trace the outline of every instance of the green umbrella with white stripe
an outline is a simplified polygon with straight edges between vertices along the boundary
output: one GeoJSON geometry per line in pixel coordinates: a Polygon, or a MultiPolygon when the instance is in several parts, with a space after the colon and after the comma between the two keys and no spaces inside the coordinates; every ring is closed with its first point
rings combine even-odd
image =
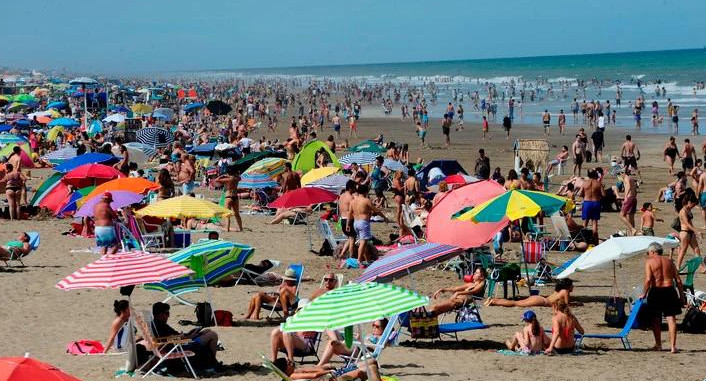
{"type": "Polygon", "coordinates": [[[361,284],[351,284],[329,291],[306,305],[293,316],[288,318],[281,328],[282,332],[316,331],[320,332],[353,326],[394,316],[428,304],[429,298],[404,288],[390,284],[383,284],[370,282],[361,284]]]}

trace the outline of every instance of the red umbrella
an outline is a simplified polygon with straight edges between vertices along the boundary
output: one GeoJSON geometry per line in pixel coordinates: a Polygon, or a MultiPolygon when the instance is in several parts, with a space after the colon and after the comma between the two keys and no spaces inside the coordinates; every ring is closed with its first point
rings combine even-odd
{"type": "Polygon", "coordinates": [[[485,223],[468,223],[468,221],[461,221],[451,218],[454,214],[465,207],[474,206],[486,201],[505,192],[505,188],[495,181],[485,180],[462,186],[453,190],[445,195],[431,210],[427,219],[427,241],[437,243],[457,246],[466,249],[478,247],[490,241],[497,232],[508,224],[507,218],[499,222],[485,223]]]}
{"type": "Polygon", "coordinates": [[[336,194],[320,188],[304,187],[287,192],[271,203],[267,205],[272,208],[288,208],[305,207],[317,204],[336,201],[338,197],[336,194]]]}
{"type": "Polygon", "coordinates": [[[69,201],[69,197],[71,193],[67,185],[62,182],[58,182],[56,186],[48,193],[39,202],[38,206],[46,208],[50,210],[56,215],[60,209],[69,201]]]}
{"type": "Polygon", "coordinates": [[[91,163],[82,165],[66,173],[62,179],[63,182],[69,185],[72,185],[77,188],[83,188],[89,186],[95,186],[117,178],[123,178],[126,176],[113,167],[101,164],[91,163]]]}
{"type": "Polygon", "coordinates": [[[5,381],[25,381],[29,380],[64,381],[81,381],[81,380],[65,373],[53,366],[28,357],[4,357],[0,359],[0,380],[5,381]]]}

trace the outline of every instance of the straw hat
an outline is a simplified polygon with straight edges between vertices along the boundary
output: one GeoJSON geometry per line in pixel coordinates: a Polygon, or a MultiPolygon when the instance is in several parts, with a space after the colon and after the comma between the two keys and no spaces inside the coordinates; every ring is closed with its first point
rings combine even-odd
{"type": "Polygon", "coordinates": [[[282,277],[283,280],[296,281],[297,274],[295,270],[291,268],[288,268],[282,277]]]}

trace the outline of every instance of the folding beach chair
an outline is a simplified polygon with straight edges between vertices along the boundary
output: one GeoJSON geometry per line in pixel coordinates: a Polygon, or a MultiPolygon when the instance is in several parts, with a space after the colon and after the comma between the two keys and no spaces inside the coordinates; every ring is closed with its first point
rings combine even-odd
{"type": "Polygon", "coordinates": [[[328,221],[323,219],[318,219],[317,224],[317,229],[320,234],[329,244],[334,251],[339,243],[346,242],[348,238],[344,235],[335,235],[328,221]]]}
{"type": "Polygon", "coordinates": [[[146,223],[142,218],[136,218],[136,222],[138,227],[141,238],[142,248],[144,251],[148,251],[149,248],[155,247],[160,248],[164,248],[166,244],[166,234],[162,229],[161,225],[152,224],[146,223]],[[148,231],[148,227],[153,230],[148,231]]]}
{"type": "Polygon", "coordinates": [[[547,249],[554,250],[558,243],[558,251],[563,252],[567,251],[571,245],[575,243],[582,235],[584,233],[580,232],[572,235],[569,229],[564,215],[559,211],[551,215],[551,219],[555,234],[556,240],[553,245],[547,249]]]}
{"type": "Polygon", "coordinates": [[[377,360],[378,360],[381,355],[384,348],[392,346],[396,346],[399,341],[399,329],[403,326],[397,324],[400,322],[401,315],[395,315],[388,319],[388,322],[383,332],[372,349],[372,351],[362,351],[361,349],[364,344],[359,341],[353,341],[353,350],[350,356],[341,355],[341,358],[345,360],[346,364],[344,368],[352,367],[365,358],[366,360],[371,358],[377,360]]]}
{"type": "MultiPolygon", "coordinates": [[[[302,364],[307,357],[312,357],[316,358],[317,362],[320,360],[318,354],[319,349],[322,341],[321,332],[316,333],[315,343],[310,350],[306,350],[306,351],[295,348],[294,349],[293,357],[299,358],[299,362],[302,364]]],[[[286,354],[286,349],[281,347],[278,351],[286,354]]]]}
{"type": "Polygon", "coordinates": [[[39,232],[31,231],[26,233],[29,236],[30,252],[26,254],[21,255],[17,255],[14,253],[12,253],[10,258],[3,261],[6,266],[10,267],[10,261],[16,261],[20,263],[23,268],[25,265],[22,260],[22,259],[30,254],[37,249],[40,243],[40,239],[39,232]]]}
{"type": "Polygon", "coordinates": [[[416,243],[421,240],[423,241],[425,237],[421,237],[415,232],[415,228],[420,229],[423,233],[423,223],[419,217],[414,213],[408,205],[402,203],[402,212],[403,222],[408,229],[414,237],[416,243]]]}
{"type": "Polygon", "coordinates": [[[620,332],[612,334],[589,334],[577,335],[577,340],[576,344],[577,348],[581,347],[584,338],[609,339],[620,339],[624,349],[629,350],[633,349],[628,339],[628,336],[633,326],[641,308],[644,303],[642,299],[638,299],[633,303],[632,309],[623,329],[620,332]]]}
{"type": "MultiPolygon", "coordinates": [[[[288,267],[295,271],[296,275],[296,279],[295,304],[298,299],[299,295],[300,287],[304,272],[304,268],[302,264],[293,264],[288,267]]],[[[262,309],[269,310],[268,318],[272,318],[272,315],[276,313],[280,317],[284,317],[281,313],[283,310],[281,305],[279,305],[279,294],[278,294],[274,303],[270,304],[265,303],[262,305],[262,309]]]]}
{"type": "Polygon", "coordinates": [[[680,275],[686,275],[686,276],[683,282],[683,286],[684,290],[689,290],[693,295],[695,291],[694,288],[694,276],[696,272],[699,268],[704,262],[702,257],[697,256],[685,262],[679,270],[680,275]]]}
{"type": "Polygon", "coordinates": [[[168,360],[181,359],[185,363],[185,367],[193,376],[196,380],[198,378],[188,358],[194,356],[196,353],[184,349],[183,345],[190,343],[191,339],[186,339],[179,336],[155,338],[152,332],[152,314],[144,310],[142,315],[132,314],[135,320],[140,335],[146,340],[151,348],[153,355],[138,371],[141,371],[157,359],[157,362],[141,377],[144,378],[153,373],[164,361],[168,360]]]}
{"type": "MultiPolygon", "coordinates": [[[[337,282],[337,287],[340,287],[344,285],[343,283],[344,281],[344,275],[342,274],[334,274],[335,277],[337,282]]],[[[325,275],[323,275],[319,287],[324,287],[325,277],[325,275]]]]}

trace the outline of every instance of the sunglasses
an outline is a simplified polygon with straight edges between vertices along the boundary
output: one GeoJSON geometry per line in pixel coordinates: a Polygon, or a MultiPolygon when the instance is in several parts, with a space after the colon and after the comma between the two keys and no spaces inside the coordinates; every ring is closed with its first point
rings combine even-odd
{"type": "Polygon", "coordinates": [[[379,324],[373,324],[372,327],[375,328],[381,328],[381,325],[379,324]]]}
{"type": "Polygon", "coordinates": [[[335,281],[337,279],[333,278],[324,278],[324,281],[331,282],[331,281],[335,281]]]}

